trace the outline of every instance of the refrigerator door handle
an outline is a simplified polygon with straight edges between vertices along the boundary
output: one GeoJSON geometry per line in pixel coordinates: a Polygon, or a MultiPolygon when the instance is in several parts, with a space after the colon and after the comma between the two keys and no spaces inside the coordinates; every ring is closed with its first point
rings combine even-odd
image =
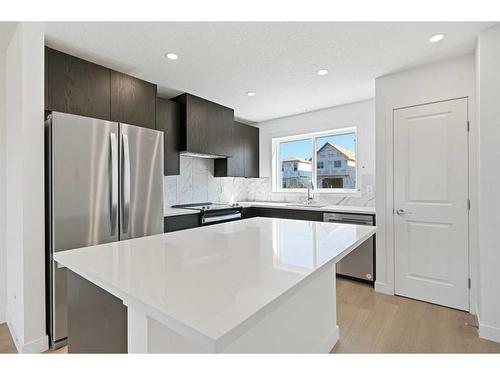
{"type": "Polygon", "coordinates": [[[115,235],[117,223],[118,205],[118,150],[117,137],[116,133],[112,132],[110,134],[111,162],[111,175],[110,198],[111,207],[110,214],[110,228],[111,226],[110,234],[115,235]]]}
{"type": "Polygon", "coordinates": [[[123,217],[122,215],[123,221],[122,229],[123,233],[127,233],[129,228],[130,197],[130,153],[128,135],[126,134],[122,134],[123,149],[122,180],[122,191],[123,217]]]}

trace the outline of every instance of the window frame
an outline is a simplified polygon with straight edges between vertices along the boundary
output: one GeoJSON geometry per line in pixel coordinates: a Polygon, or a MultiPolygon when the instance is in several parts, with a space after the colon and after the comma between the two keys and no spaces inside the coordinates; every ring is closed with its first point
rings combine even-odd
{"type": "Polygon", "coordinates": [[[316,132],[306,133],[302,133],[293,135],[277,137],[272,137],[272,193],[303,193],[307,192],[307,188],[296,188],[292,189],[282,188],[282,170],[280,160],[280,144],[284,142],[296,141],[300,140],[311,139],[312,143],[311,178],[315,187],[315,191],[319,194],[333,194],[345,196],[361,196],[360,183],[359,179],[360,171],[359,172],[358,132],[356,126],[348,127],[316,132]],[[354,189],[341,188],[339,189],[327,188],[322,188],[317,186],[317,172],[318,168],[317,163],[317,138],[328,136],[340,135],[354,133],[355,135],[356,173],[355,171],[356,181],[354,189]]]}

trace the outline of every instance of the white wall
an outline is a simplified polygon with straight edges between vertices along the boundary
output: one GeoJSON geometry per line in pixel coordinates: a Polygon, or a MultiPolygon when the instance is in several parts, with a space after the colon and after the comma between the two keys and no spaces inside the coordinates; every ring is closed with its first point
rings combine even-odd
{"type": "Polygon", "coordinates": [[[475,119],[475,62],[473,54],[440,63],[426,66],[420,68],[382,77],[376,79],[376,151],[377,173],[376,177],[377,193],[376,209],[378,230],[377,235],[377,275],[376,290],[383,293],[394,294],[394,260],[393,237],[393,183],[392,166],[393,160],[392,117],[393,109],[408,106],[433,102],[461,97],[469,97],[469,117],[471,125],[471,130],[469,140],[470,164],[470,189],[471,209],[469,218],[470,222],[471,274],[473,288],[471,292],[471,312],[475,310],[477,290],[477,240],[478,178],[477,141],[478,131],[475,119]]]}
{"type": "Polygon", "coordinates": [[[37,23],[19,23],[7,48],[6,63],[6,201],[7,289],[7,299],[6,320],[19,352],[39,352],[47,349],[48,344],[45,329],[45,275],[44,271],[45,259],[44,228],[44,135],[43,131],[44,69],[44,37],[42,24],[37,23]]]}
{"type": "Polygon", "coordinates": [[[496,26],[480,33],[477,54],[479,88],[478,91],[478,109],[480,126],[479,147],[479,252],[480,296],[479,301],[479,333],[481,337],[500,342],[500,283],[499,279],[500,263],[500,170],[499,166],[500,154],[500,106],[499,102],[500,92],[500,26],[496,26]]]}
{"type": "Polygon", "coordinates": [[[5,141],[5,62],[5,50],[4,46],[0,45],[0,323],[5,322],[6,300],[6,259],[5,236],[5,156],[6,158],[5,150],[6,146],[5,141]]]}
{"type": "MultiPolygon", "coordinates": [[[[374,205],[375,188],[374,184],[375,174],[375,100],[368,100],[287,117],[267,121],[259,123],[260,133],[260,177],[270,180],[272,176],[272,138],[311,132],[324,131],[349,127],[357,127],[357,142],[358,148],[357,165],[360,170],[362,196],[345,199],[341,197],[328,194],[319,195],[319,200],[324,201],[332,200],[336,203],[367,205],[374,205]],[[366,191],[367,186],[371,186],[374,191],[368,195],[366,191]]],[[[270,200],[296,200],[297,193],[271,193],[271,183],[267,183],[267,187],[270,193],[270,200]]]]}

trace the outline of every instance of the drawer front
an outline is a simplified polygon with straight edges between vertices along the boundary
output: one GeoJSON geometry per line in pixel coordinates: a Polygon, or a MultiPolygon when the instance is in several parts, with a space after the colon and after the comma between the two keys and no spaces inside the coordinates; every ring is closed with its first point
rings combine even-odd
{"type": "Polygon", "coordinates": [[[198,227],[200,226],[200,214],[189,214],[187,215],[170,216],[164,218],[164,233],[171,232],[198,227]]]}

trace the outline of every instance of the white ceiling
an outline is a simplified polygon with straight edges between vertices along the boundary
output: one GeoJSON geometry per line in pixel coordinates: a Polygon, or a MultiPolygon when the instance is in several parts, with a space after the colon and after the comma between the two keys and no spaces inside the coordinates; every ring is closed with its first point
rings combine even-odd
{"type": "Polygon", "coordinates": [[[47,22],[46,27],[46,44],[52,47],[158,84],[160,93],[167,98],[182,92],[189,92],[235,109],[235,117],[256,122],[356,101],[374,97],[374,81],[376,77],[413,67],[471,53],[474,49],[478,32],[494,23],[454,22],[268,22],[263,23],[241,22],[147,22],[143,23],[117,22],[91,22],[61,23],[47,22]],[[437,33],[446,33],[445,39],[435,45],[428,42],[429,37],[437,33]],[[176,52],[180,58],[175,61],[164,58],[165,52],[176,52]],[[330,73],[325,76],[315,75],[318,69],[328,69],[330,73]],[[247,97],[246,91],[256,91],[256,97],[247,97]]]}

